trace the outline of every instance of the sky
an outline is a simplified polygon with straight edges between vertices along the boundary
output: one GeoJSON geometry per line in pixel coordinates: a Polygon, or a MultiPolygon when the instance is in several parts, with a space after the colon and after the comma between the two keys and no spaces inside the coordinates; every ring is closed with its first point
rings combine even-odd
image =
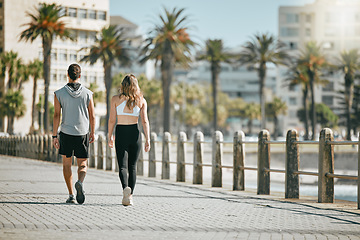
{"type": "Polygon", "coordinates": [[[159,15],[164,15],[164,6],[168,9],[179,8],[185,8],[184,15],[188,16],[188,25],[190,26],[189,33],[191,38],[201,46],[204,46],[204,42],[208,39],[222,39],[225,47],[230,48],[240,46],[250,39],[255,33],[270,33],[276,36],[278,35],[278,10],[280,6],[300,6],[314,2],[316,0],[110,0],[110,16],[119,15],[134,23],[139,26],[139,30],[141,34],[147,34],[155,24],[159,23],[160,20],[159,15]]]}

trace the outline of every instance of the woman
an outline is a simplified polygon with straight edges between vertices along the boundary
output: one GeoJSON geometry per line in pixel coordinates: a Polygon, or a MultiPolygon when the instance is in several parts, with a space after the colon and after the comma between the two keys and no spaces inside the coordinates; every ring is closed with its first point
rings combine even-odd
{"type": "Polygon", "coordinates": [[[117,123],[115,133],[115,146],[118,164],[119,166],[119,175],[123,190],[123,194],[122,205],[127,206],[133,204],[132,197],[136,180],[136,163],[141,149],[141,135],[138,128],[138,117],[141,116],[142,124],[145,136],[145,150],[147,153],[150,149],[149,128],[149,123],[147,113],[147,103],[142,94],[138,85],[138,81],[134,75],[129,74],[124,77],[119,90],[120,94],[112,97],[110,113],[108,125],[108,144],[111,149],[114,145],[112,133],[117,117],[117,123]]]}

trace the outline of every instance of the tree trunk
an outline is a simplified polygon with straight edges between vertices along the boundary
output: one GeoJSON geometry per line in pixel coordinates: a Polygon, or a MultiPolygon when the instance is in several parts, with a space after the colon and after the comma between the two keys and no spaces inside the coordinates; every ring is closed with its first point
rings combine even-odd
{"type": "Polygon", "coordinates": [[[351,112],[353,100],[354,90],[353,80],[353,76],[351,74],[347,73],[346,75],[345,73],[345,97],[346,109],[346,113],[347,125],[346,123],[347,128],[347,132],[346,139],[350,141],[351,139],[351,130],[352,126],[351,121],[351,112]]]}
{"type": "Polygon", "coordinates": [[[261,115],[261,129],[266,129],[266,124],[265,105],[265,99],[264,90],[266,74],[266,63],[261,62],[258,72],[259,76],[260,83],[259,86],[260,103],[261,115]]]}
{"type": "MultiPolygon", "coordinates": [[[[0,98],[1,100],[4,95],[5,97],[5,77],[6,65],[2,65],[1,68],[2,68],[1,70],[3,75],[1,76],[0,81],[0,98]]],[[[0,117],[0,132],[4,132],[5,128],[5,121],[4,117],[0,117]]]]}
{"type": "Polygon", "coordinates": [[[274,140],[277,140],[278,132],[278,119],[276,115],[274,115],[274,120],[273,118],[274,122],[274,140]]]}
{"type": "Polygon", "coordinates": [[[316,113],[315,104],[314,87],[314,76],[312,72],[309,72],[310,85],[311,97],[311,113],[312,131],[312,135],[311,139],[313,140],[315,139],[316,121],[316,113]]]}
{"type": "Polygon", "coordinates": [[[106,109],[107,109],[106,113],[105,130],[106,136],[108,136],[108,121],[110,113],[111,108],[110,103],[110,95],[112,83],[111,70],[111,64],[109,64],[106,62],[104,62],[104,77],[106,92],[106,109]]]}
{"type": "Polygon", "coordinates": [[[14,134],[14,117],[12,116],[8,116],[7,119],[8,120],[7,127],[7,133],[11,135],[14,134]]]}
{"type": "Polygon", "coordinates": [[[305,115],[304,128],[305,126],[305,140],[309,140],[309,120],[308,103],[308,86],[306,85],[303,91],[303,103],[305,115]]]}
{"type": "Polygon", "coordinates": [[[44,133],[46,134],[50,131],[49,126],[49,103],[48,105],[50,79],[51,59],[51,54],[52,38],[49,39],[43,38],[43,67],[44,87],[44,133]]]}
{"type": "Polygon", "coordinates": [[[212,62],[211,64],[212,82],[212,86],[213,104],[213,112],[214,116],[213,121],[213,129],[214,133],[217,129],[218,127],[218,113],[217,109],[218,99],[218,93],[219,79],[220,67],[218,62],[212,62]]]}
{"type": "Polygon", "coordinates": [[[32,113],[31,124],[30,131],[28,132],[33,133],[35,129],[34,129],[35,113],[35,105],[36,97],[37,83],[37,79],[35,78],[33,79],[34,83],[33,81],[33,87],[32,104],[32,113]]]}
{"type": "Polygon", "coordinates": [[[170,89],[173,77],[174,65],[175,63],[174,54],[172,51],[170,44],[166,42],[164,48],[164,53],[162,57],[161,65],[161,69],[162,77],[161,75],[162,84],[163,98],[164,102],[163,119],[164,132],[171,132],[170,129],[170,89]]]}
{"type": "Polygon", "coordinates": [[[250,136],[252,133],[252,124],[253,120],[252,119],[248,119],[248,131],[250,136]]]}

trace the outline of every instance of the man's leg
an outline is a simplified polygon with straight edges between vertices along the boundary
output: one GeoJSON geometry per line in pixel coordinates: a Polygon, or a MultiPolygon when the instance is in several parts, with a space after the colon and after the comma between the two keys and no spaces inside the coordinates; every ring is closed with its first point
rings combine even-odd
{"type": "Polygon", "coordinates": [[[78,168],[78,180],[75,184],[75,188],[77,192],[76,197],[77,201],[79,204],[83,204],[85,200],[85,192],[83,188],[83,182],[85,178],[86,174],[87,166],[87,158],[77,158],[78,168]]]}
{"type": "Polygon", "coordinates": [[[72,164],[72,157],[68,158],[64,155],[62,156],[63,162],[63,173],[66,184],[68,189],[69,195],[73,195],[72,180],[72,172],[71,168],[72,164]]]}
{"type": "Polygon", "coordinates": [[[78,170],[78,181],[83,182],[85,178],[87,169],[87,158],[77,158],[78,170]]]}

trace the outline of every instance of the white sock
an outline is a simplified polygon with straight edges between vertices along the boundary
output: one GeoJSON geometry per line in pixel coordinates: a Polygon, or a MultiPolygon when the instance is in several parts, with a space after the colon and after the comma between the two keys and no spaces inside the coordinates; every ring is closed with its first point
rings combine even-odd
{"type": "Polygon", "coordinates": [[[75,196],[72,194],[68,194],[70,195],[68,196],[73,198],[75,196]]]}

